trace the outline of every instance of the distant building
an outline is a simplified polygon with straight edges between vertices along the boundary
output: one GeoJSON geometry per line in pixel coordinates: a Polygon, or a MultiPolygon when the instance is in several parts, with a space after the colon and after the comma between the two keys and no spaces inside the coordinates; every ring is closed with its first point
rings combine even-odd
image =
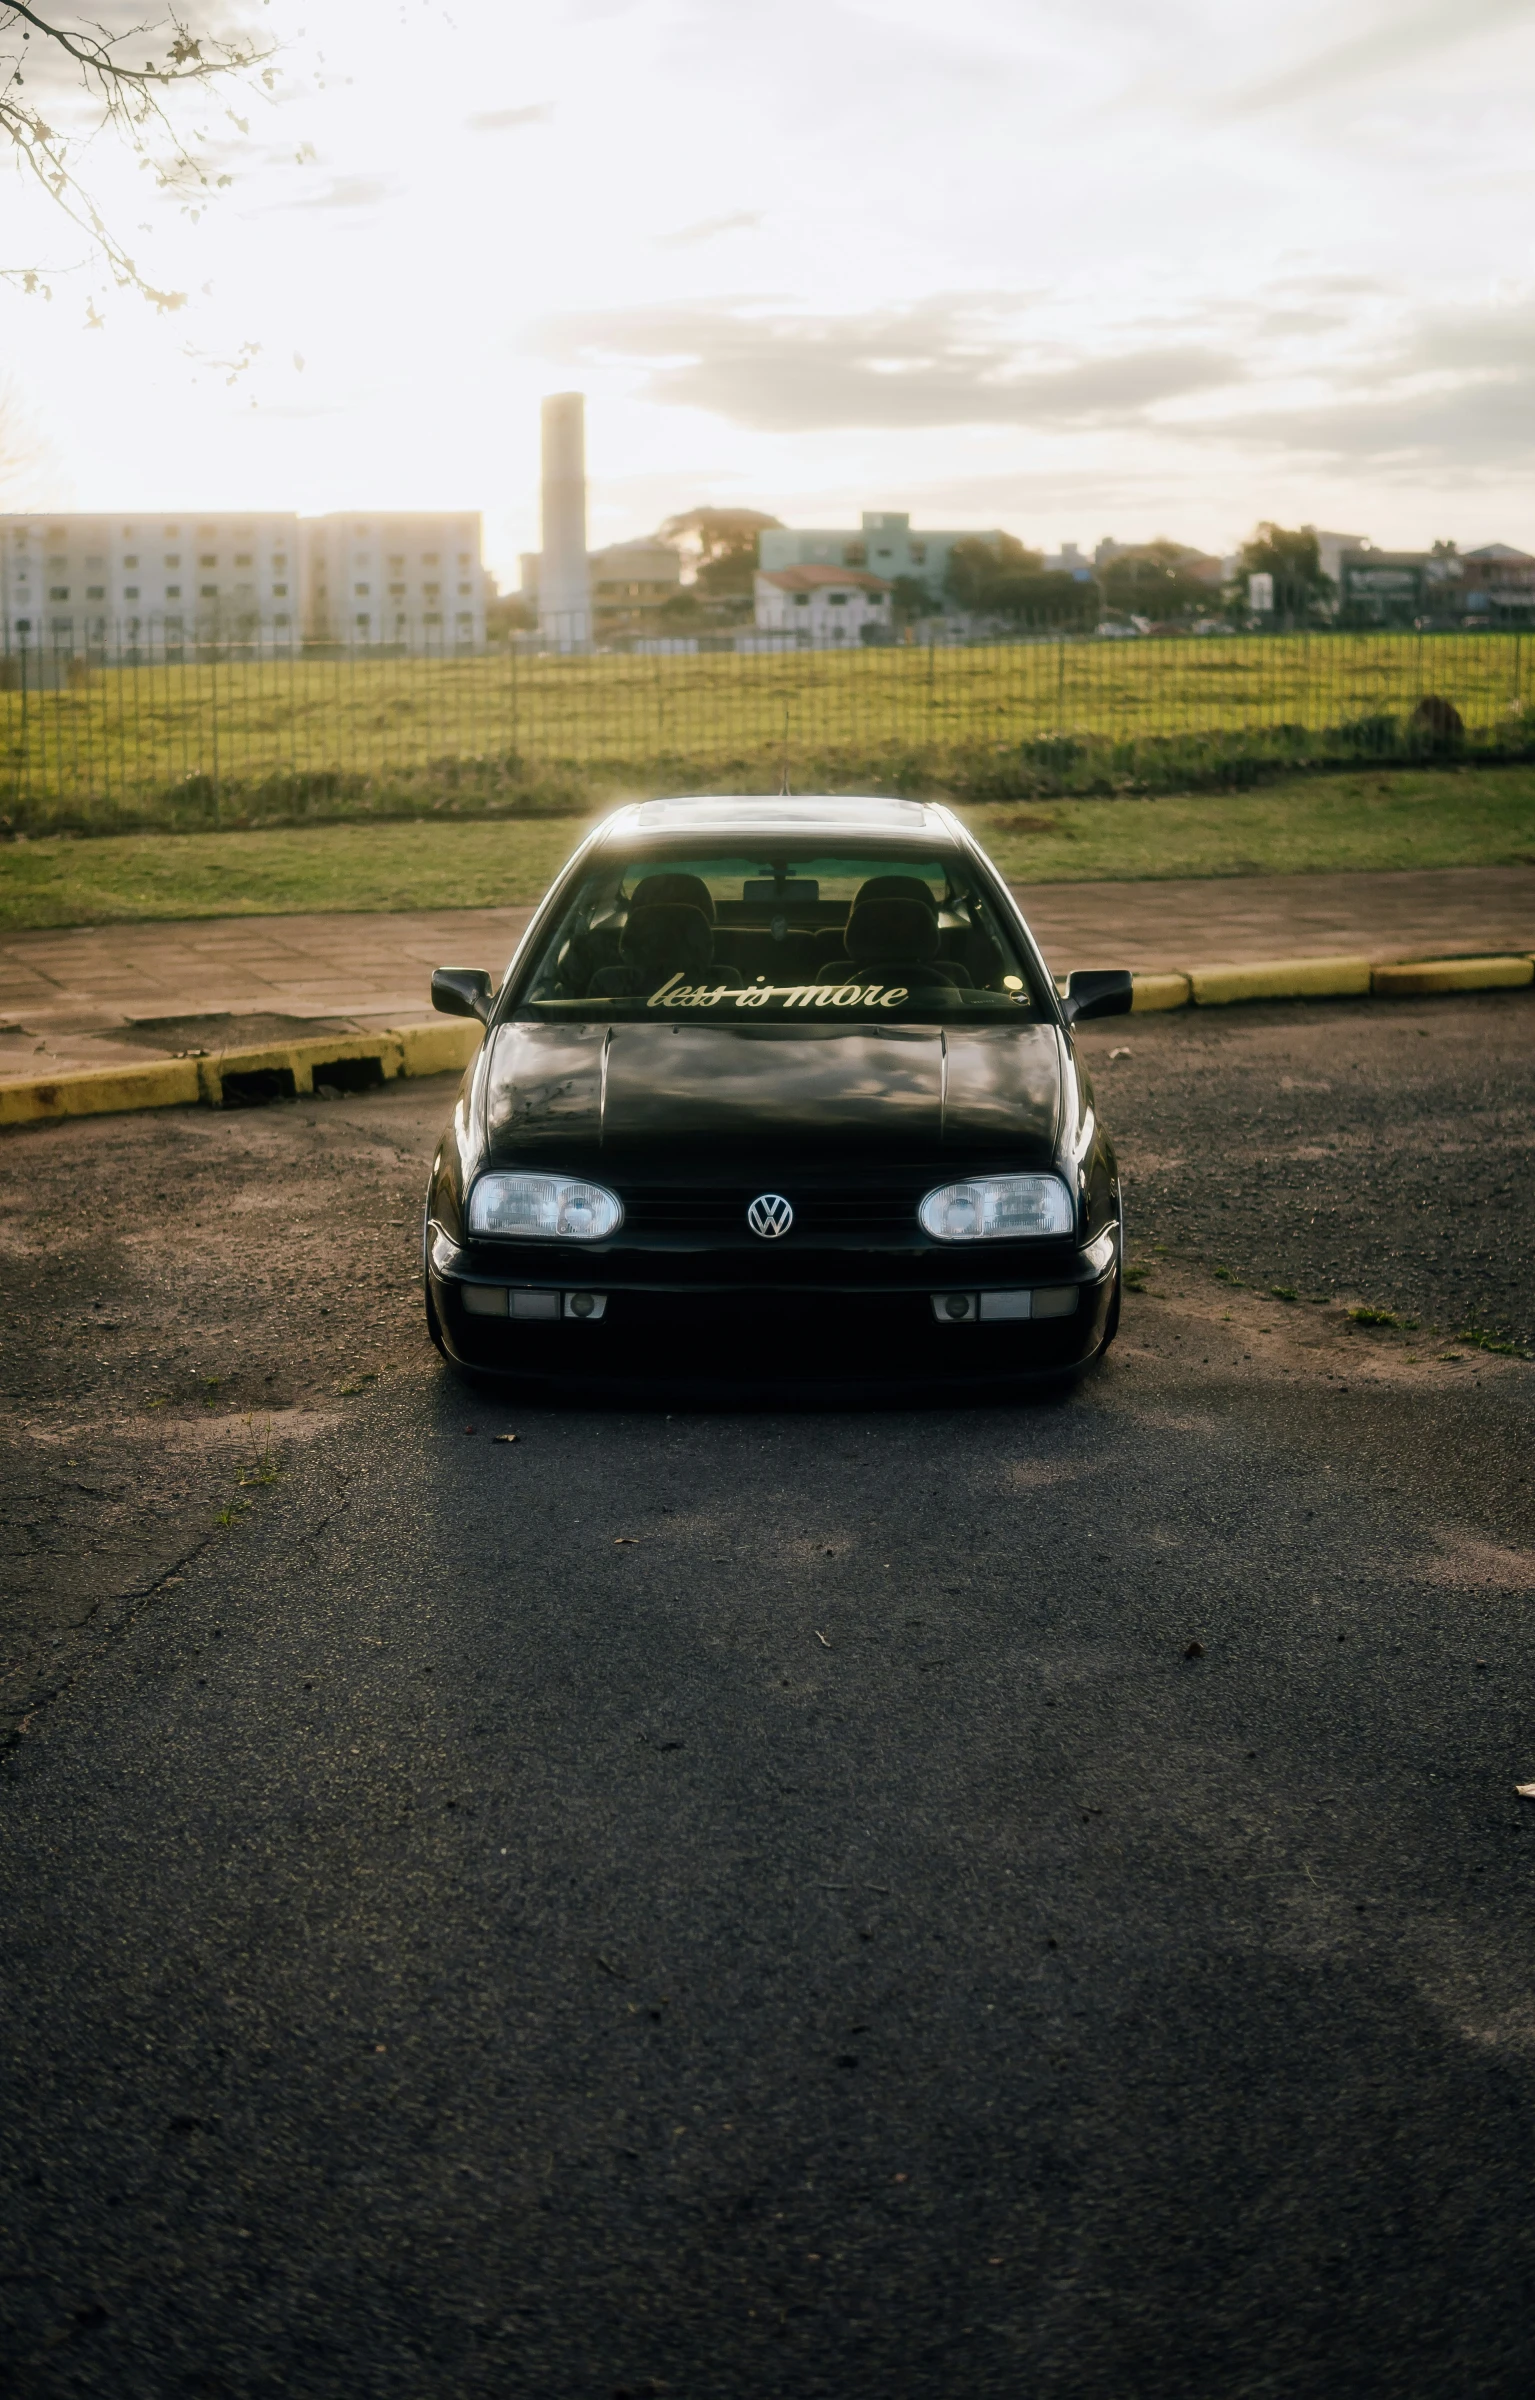
{"type": "Polygon", "coordinates": [[[1428,551],[1388,551],[1364,544],[1342,551],[1339,563],[1339,621],[1352,626],[1521,626],[1535,620],[1535,557],[1500,542],[1461,554],[1452,543],[1440,543],[1428,551]]]}
{"type": "Polygon", "coordinates": [[[1430,551],[1386,550],[1364,543],[1339,553],[1337,618],[1343,626],[1408,628],[1424,624],[1453,624],[1463,622],[1468,612],[1464,562],[1452,545],[1439,545],[1430,551]]]}
{"type": "MultiPolygon", "coordinates": [[[[681,591],[681,560],[673,545],[650,537],[612,545],[587,554],[588,587],[594,634],[599,641],[619,632],[654,633],[661,609],[681,591]]],[[[520,597],[537,613],[540,607],[541,554],[527,552],[520,557],[520,597]]]]}
{"type": "Polygon", "coordinates": [[[309,520],[290,513],[166,513],[149,514],[37,514],[0,517],[0,643],[8,655],[26,647],[84,656],[122,657],[208,651],[249,656],[296,650],[304,643],[426,652],[478,650],[484,643],[485,589],[478,514],[359,516],[350,512],[309,520]]]}
{"type": "Polygon", "coordinates": [[[1424,584],[1430,553],[1419,551],[1391,551],[1364,544],[1341,551],[1338,572],[1338,615],[1345,625],[1411,626],[1424,614],[1424,584]]]}
{"type": "Polygon", "coordinates": [[[1535,611],[1535,557],[1504,544],[1492,543],[1461,555],[1463,605],[1466,617],[1491,624],[1528,622],[1535,611]]]}
{"type": "Polygon", "coordinates": [[[481,520],[477,511],[447,514],[340,512],[304,521],[304,638],[312,644],[362,649],[381,647],[419,655],[482,650],[485,636],[485,591],[481,557],[481,520]]]}
{"type": "Polygon", "coordinates": [[[952,552],[960,541],[980,540],[1000,552],[1003,535],[997,530],[955,529],[913,532],[908,513],[863,512],[860,531],[764,529],[758,537],[759,569],[769,573],[808,566],[866,570],[889,583],[907,577],[925,584],[937,603],[943,593],[952,552]]]}
{"type": "Polygon", "coordinates": [[[0,644],[7,656],[24,649],[103,657],[216,645],[255,654],[292,648],[300,637],[301,523],[294,513],[35,513],[0,516],[0,644]]]}
{"type": "Polygon", "coordinates": [[[1371,546],[1367,536],[1307,528],[1316,532],[1321,569],[1340,594],[1342,586],[1341,561],[1344,553],[1368,550],[1371,546]]]}
{"type": "Polygon", "coordinates": [[[595,626],[598,635],[621,628],[650,631],[660,610],[681,591],[681,560],[675,547],[652,537],[613,545],[589,555],[588,562],[595,626]]]}
{"type": "Polygon", "coordinates": [[[754,577],[756,627],[760,632],[794,636],[799,646],[818,648],[857,645],[888,634],[892,623],[890,583],[867,571],[817,564],[795,565],[776,570],[759,569],[754,577]]]}
{"type": "Polygon", "coordinates": [[[1044,560],[1044,572],[1069,575],[1074,580],[1086,583],[1094,580],[1094,562],[1086,557],[1075,542],[1065,542],[1058,553],[1047,555],[1044,560]]]}

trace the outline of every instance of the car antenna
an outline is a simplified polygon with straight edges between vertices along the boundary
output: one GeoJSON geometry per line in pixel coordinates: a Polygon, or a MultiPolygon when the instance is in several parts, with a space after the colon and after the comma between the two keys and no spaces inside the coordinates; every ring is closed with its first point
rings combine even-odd
{"type": "Polygon", "coordinates": [[[779,796],[791,796],[788,747],[789,735],[789,708],[785,701],[783,716],[783,744],[781,778],[779,796]]]}

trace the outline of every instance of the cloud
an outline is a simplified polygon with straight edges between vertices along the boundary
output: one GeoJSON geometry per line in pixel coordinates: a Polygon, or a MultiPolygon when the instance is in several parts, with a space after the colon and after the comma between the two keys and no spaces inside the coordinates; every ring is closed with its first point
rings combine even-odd
{"type": "Polygon", "coordinates": [[[734,231],[754,229],[764,223],[764,211],[742,211],[703,220],[657,238],[656,247],[668,249],[688,247],[734,231]]]}
{"type": "Polygon", "coordinates": [[[1278,277],[1267,288],[1275,294],[1295,294],[1323,299],[1338,297],[1387,297],[1394,288],[1373,275],[1338,273],[1307,273],[1278,277]]]}
{"type": "Polygon", "coordinates": [[[1486,383],[1455,392],[1381,397],[1375,400],[1334,402],[1308,408],[1259,412],[1246,417],[1207,423],[1201,429],[1203,437],[1333,461],[1461,472],[1527,465],[1534,386],[1528,378],[1521,383],[1486,383]]]}
{"type": "Polygon", "coordinates": [[[485,134],[513,131],[523,127],[551,123],[554,116],[553,104],[543,103],[482,112],[468,116],[464,121],[467,131],[485,134]]]}
{"type": "Polygon", "coordinates": [[[335,178],[323,193],[286,204],[308,210],[354,210],[372,207],[396,195],[399,186],[393,179],[374,175],[354,175],[335,178]]]}
{"type": "Polygon", "coordinates": [[[1411,10],[1393,9],[1366,32],[1333,44],[1284,72],[1256,81],[1217,104],[1218,113],[1231,120],[1321,98],[1407,66],[1423,56],[1488,35],[1501,24],[1530,14],[1529,0],[1480,0],[1471,8],[1463,0],[1432,0],[1411,10]]]}
{"type": "Polygon", "coordinates": [[[1326,334],[1346,327],[1351,322],[1346,313],[1338,309],[1294,307],[1269,309],[1257,322],[1256,330],[1266,337],[1281,340],[1297,336],[1326,334]]]}
{"type": "Polygon", "coordinates": [[[1469,372],[1514,369],[1527,374],[1535,365],[1535,311],[1510,307],[1431,312],[1422,317],[1404,342],[1400,356],[1401,372],[1469,372]]]}
{"type": "Polygon", "coordinates": [[[1334,460],[1456,472],[1527,467],[1530,453],[1530,426],[1535,420],[1535,310],[1433,312],[1402,331],[1394,345],[1368,361],[1357,356],[1336,370],[1331,396],[1305,406],[1246,412],[1202,423],[1202,434],[1334,460]]]}
{"type": "Polygon", "coordinates": [[[919,428],[984,424],[1055,429],[1135,423],[1159,403],[1243,380],[1237,356],[1194,342],[1150,342],[1061,362],[1030,360],[1005,318],[1018,316],[1020,299],[940,295],[907,307],[838,318],[730,305],[651,307],[555,321],[548,332],[561,355],[580,361],[630,359],[645,362],[644,396],[664,404],[699,408],[749,429],[790,434],[848,428],[919,428]]]}

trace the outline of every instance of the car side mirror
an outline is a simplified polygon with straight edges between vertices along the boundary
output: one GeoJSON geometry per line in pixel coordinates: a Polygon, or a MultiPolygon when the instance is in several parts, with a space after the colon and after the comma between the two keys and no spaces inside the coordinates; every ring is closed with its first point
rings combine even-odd
{"type": "Polygon", "coordinates": [[[1074,972],[1068,980],[1062,1009],[1068,1025],[1090,1019],[1129,1013],[1133,1004],[1133,977],[1129,970],[1087,970],[1074,972]]]}
{"type": "Polygon", "coordinates": [[[431,982],[431,998],[434,1009],[445,1014],[488,1021],[493,999],[492,980],[486,971],[459,968],[439,968],[433,971],[431,982]]]}

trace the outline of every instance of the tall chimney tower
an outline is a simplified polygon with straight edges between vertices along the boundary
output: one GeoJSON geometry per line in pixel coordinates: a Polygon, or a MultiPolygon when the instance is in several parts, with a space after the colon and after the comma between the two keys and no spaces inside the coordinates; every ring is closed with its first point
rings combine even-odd
{"type": "Polygon", "coordinates": [[[542,550],[539,577],[540,632],[548,642],[559,649],[585,648],[590,638],[590,595],[587,552],[584,399],[581,393],[563,393],[545,398],[542,404],[542,550]]]}

